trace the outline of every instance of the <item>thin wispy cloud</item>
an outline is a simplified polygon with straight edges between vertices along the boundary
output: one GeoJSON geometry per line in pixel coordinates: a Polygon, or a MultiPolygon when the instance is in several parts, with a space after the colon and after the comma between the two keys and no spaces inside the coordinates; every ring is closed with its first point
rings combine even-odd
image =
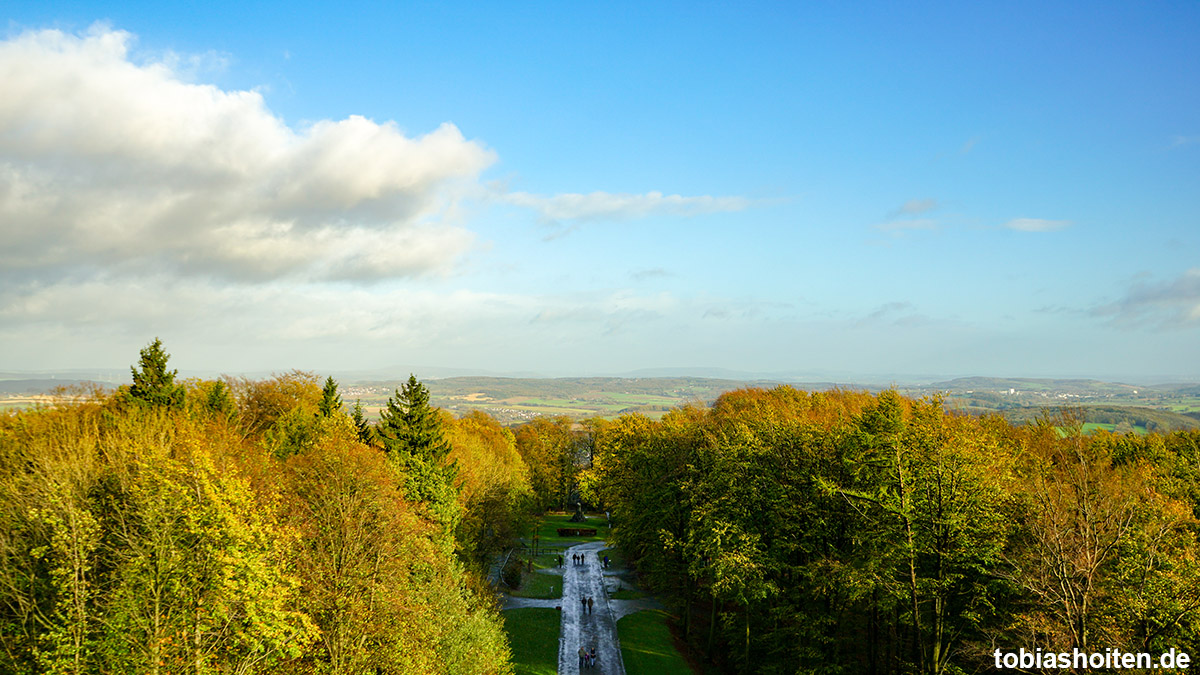
{"type": "Polygon", "coordinates": [[[922,218],[893,220],[881,223],[875,226],[877,230],[894,234],[901,234],[906,231],[921,230],[936,230],[938,226],[938,221],[934,219],[922,218]]]}
{"type": "Polygon", "coordinates": [[[1177,135],[1172,138],[1170,147],[1175,148],[1200,143],[1200,136],[1189,136],[1177,135]]]}
{"type": "Polygon", "coordinates": [[[939,209],[940,205],[936,199],[928,198],[921,199],[911,199],[888,212],[884,221],[875,225],[874,229],[896,238],[903,237],[912,232],[936,230],[940,224],[937,219],[928,217],[921,217],[939,209]]]}
{"type": "Polygon", "coordinates": [[[1054,220],[1030,218],[1017,218],[1004,223],[1004,227],[1010,229],[1023,232],[1048,232],[1064,229],[1072,225],[1072,221],[1064,220],[1054,220]]]}
{"type": "Polygon", "coordinates": [[[551,195],[539,195],[522,192],[513,192],[501,196],[501,200],[512,205],[533,210],[547,222],[614,220],[627,220],[654,215],[693,216],[712,213],[740,211],[750,207],[750,201],[741,197],[729,197],[668,195],[655,191],[642,194],[614,193],[597,191],[588,194],[570,193],[551,195]]]}
{"type": "Polygon", "coordinates": [[[631,273],[631,278],[636,281],[643,281],[673,276],[674,275],[663,268],[640,269],[631,273]]]}
{"type": "Polygon", "coordinates": [[[887,217],[890,219],[906,216],[915,216],[925,214],[940,208],[937,199],[925,198],[927,199],[913,199],[909,200],[889,213],[887,217]]]}
{"type": "Polygon", "coordinates": [[[1116,325],[1131,327],[1148,325],[1156,327],[1179,327],[1200,325],[1200,268],[1193,268],[1173,279],[1160,282],[1136,281],[1123,297],[1113,302],[1098,306],[1091,311],[1092,316],[1110,319],[1116,325]]]}
{"type": "Polygon", "coordinates": [[[906,327],[919,326],[929,323],[931,319],[919,313],[911,302],[904,301],[892,301],[881,305],[864,316],[853,321],[852,325],[857,328],[864,328],[886,326],[906,327]]]}

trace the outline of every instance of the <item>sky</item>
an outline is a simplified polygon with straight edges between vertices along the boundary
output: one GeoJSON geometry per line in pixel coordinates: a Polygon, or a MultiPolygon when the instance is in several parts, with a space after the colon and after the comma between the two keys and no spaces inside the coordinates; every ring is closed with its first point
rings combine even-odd
{"type": "Polygon", "coordinates": [[[842,380],[937,379],[959,376],[1090,377],[1128,381],[1200,380],[1200,5],[1194,2],[758,3],[530,3],[24,2],[0,9],[0,371],[127,367],[158,336],[180,370],[238,373],[304,369],[325,373],[405,366],[553,376],[706,369],[842,380]]]}

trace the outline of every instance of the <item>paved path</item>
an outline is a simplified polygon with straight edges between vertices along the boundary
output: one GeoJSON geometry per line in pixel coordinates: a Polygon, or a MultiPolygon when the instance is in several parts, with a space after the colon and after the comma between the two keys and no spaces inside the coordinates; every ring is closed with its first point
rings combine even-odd
{"type": "Polygon", "coordinates": [[[595,553],[608,547],[604,542],[593,542],[572,547],[564,553],[565,566],[564,575],[558,673],[562,675],[625,675],[613,612],[604,587],[602,569],[595,553]],[[593,668],[579,668],[578,650],[580,646],[597,649],[597,665],[593,668]],[[591,597],[594,602],[592,614],[583,614],[580,597],[591,597]],[[580,565],[572,565],[572,556],[576,554],[583,554],[584,562],[580,565]]]}

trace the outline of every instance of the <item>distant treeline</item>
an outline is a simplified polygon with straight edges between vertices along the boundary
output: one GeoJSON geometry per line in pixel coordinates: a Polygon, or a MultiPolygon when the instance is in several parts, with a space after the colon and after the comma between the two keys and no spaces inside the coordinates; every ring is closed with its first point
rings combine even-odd
{"type": "MultiPolygon", "coordinates": [[[[1075,409],[1073,414],[1080,416],[1083,422],[1119,425],[1124,424],[1133,427],[1141,427],[1150,432],[1167,432],[1200,429],[1200,413],[1177,413],[1145,407],[1088,405],[1075,409]]],[[[1030,423],[1046,416],[1048,412],[1053,413],[1055,409],[1043,407],[1023,407],[1004,411],[1004,417],[1014,423],[1030,423]]]]}
{"type": "Polygon", "coordinates": [[[937,400],[910,400],[890,391],[876,395],[848,392],[811,393],[781,387],[727,392],[710,407],[689,407],[669,412],[660,422],[632,414],[595,426],[594,465],[579,478],[589,497],[613,513],[615,538],[644,577],[680,617],[679,630],[690,646],[725,672],[778,673],[959,673],[992,671],[995,649],[1062,651],[1200,652],[1200,431],[1142,435],[1082,432],[1083,419],[1062,412],[1015,425],[1001,417],[948,414],[937,400]]]}

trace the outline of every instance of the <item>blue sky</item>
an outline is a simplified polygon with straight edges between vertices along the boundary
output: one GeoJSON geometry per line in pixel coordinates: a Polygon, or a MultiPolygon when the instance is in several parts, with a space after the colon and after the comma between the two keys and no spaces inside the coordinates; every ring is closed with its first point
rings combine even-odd
{"type": "Polygon", "coordinates": [[[122,367],[154,336],[161,336],[179,368],[233,372],[301,368],[324,372],[406,365],[565,375],[697,367],[868,380],[976,375],[1200,380],[1200,18],[1197,3],[573,3],[351,4],[334,9],[285,3],[17,3],[8,3],[0,59],[0,211],[0,369],[122,367]]]}

